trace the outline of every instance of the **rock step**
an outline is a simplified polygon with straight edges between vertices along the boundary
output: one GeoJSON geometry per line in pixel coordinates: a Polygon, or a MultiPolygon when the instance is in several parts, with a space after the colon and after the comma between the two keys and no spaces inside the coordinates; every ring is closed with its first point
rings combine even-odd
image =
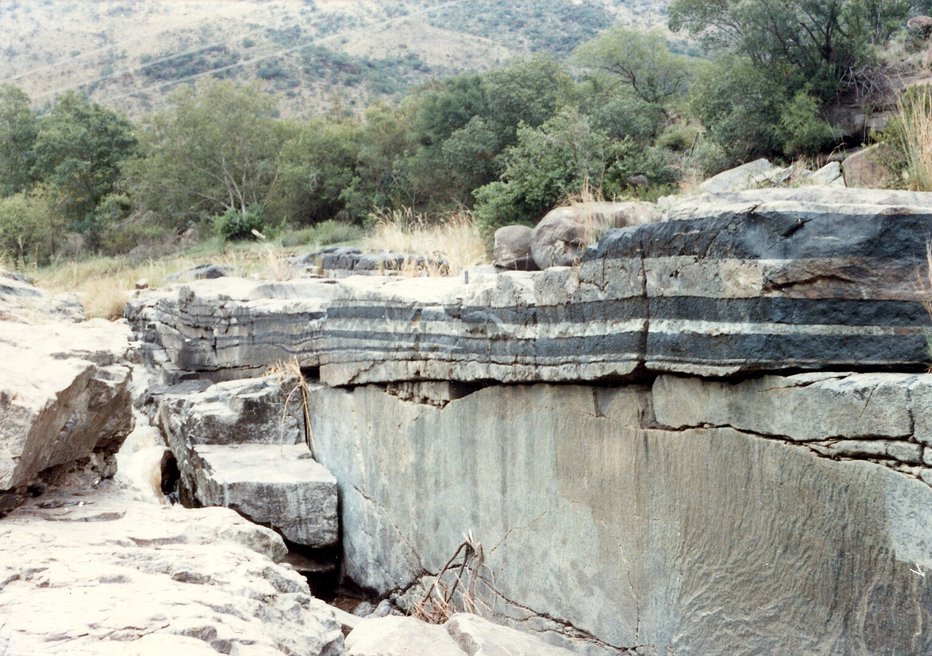
{"type": "Polygon", "coordinates": [[[194,486],[192,491],[195,501],[204,506],[221,506],[231,508],[255,523],[272,527],[288,540],[296,544],[313,548],[331,547],[338,542],[339,533],[337,480],[325,467],[314,460],[305,445],[236,444],[232,445],[195,445],[190,452],[190,464],[193,469],[194,486]]]}

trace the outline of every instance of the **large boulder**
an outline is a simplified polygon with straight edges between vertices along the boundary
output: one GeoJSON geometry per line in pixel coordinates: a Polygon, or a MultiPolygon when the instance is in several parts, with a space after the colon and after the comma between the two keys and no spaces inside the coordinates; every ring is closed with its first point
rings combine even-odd
{"type": "Polygon", "coordinates": [[[845,183],[847,187],[875,189],[884,189],[890,187],[894,174],[884,162],[882,153],[883,145],[875,144],[849,155],[842,163],[842,169],[845,183]]]}
{"type": "Polygon", "coordinates": [[[706,193],[727,193],[743,191],[762,186],[771,186],[778,176],[785,170],[772,164],[769,160],[762,158],[719,173],[701,183],[699,187],[700,191],[706,193]]]}
{"type": "Polygon", "coordinates": [[[922,15],[911,17],[907,22],[907,28],[919,33],[924,37],[928,37],[932,32],[932,17],[922,15]]]}
{"type": "Polygon", "coordinates": [[[0,515],[22,501],[27,488],[40,489],[43,482],[54,478],[60,466],[88,463],[97,473],[95,480],[113,475],[113,456],[133,426],[130,393],[130,332],[128,326],[97,320],[81,323],[67,323],[59,319],[57,304],[47,305],[48,296],[21,281],[4,277],[1,299],[6,299],[8,315],[0,324],[0,494],[0,515]]]}
{"type": "Polygon", "coordinates": [[[557,208],[548,213],[534,228],[531,244],[532,257],[538,268],[545,269],[554,266],[571,266],[579,263],[583,251],[609,229],[641,225],[659,220],[662,216],[660,210],[652,203],[629,201],[625,202],[592,202],[557,208]]]}
{"type": "Polygon", "coordinates": [[[12,655],[41,654],[69,654],[92,656],[127,654],[218,654],[338,656],[344,654],[342,632],[329,608],[311,596],[306,579],[291,569],[277,564],[287,553],[281,538],[269,529],[248,522],[224,508],[188,509],[139,501],[111,488],[78,494],[54,489],[38,500],[30,500],[0,522],[0,653],[12,655]]]}
{"type": "Polygon", "coordinates": [[[536,270],[537,266],[534,261],[531,248],[534,232],[531,227],[519,225],[510,225],[499,228],[494,234],[493,263],[496,267],[508,270],[536,270]]]}

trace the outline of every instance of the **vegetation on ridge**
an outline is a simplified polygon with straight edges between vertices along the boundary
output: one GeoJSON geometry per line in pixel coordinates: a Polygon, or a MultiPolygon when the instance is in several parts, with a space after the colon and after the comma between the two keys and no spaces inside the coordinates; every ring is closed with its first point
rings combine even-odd
{"type": "MultiPolygon", "coordinates": [[[[31,109],[27,94],[10,85],[0,88],[0,250],[11,265],[38,264],[88,253],[156,257],[215,235],[232,240],[262,235],[296,244],[308,229],[322,224],[373,227],[378,216],[419,216],[421,223],[472,213],[486,235],[504,223],[532,223],[553,206],[591,188],[604,197],[653,198],[673,190],[684,177],[704,176],[752,156],[816,156],[842,139],[826,119],[826,110],[840,95],[857,88],[878,62],[877,50],[911,15],[932,3],[901,0],[795,0],[777,5],[760,0],[705,2],[673,0],[670,6],[671,26],[694,34],[709,50],[706,59],[679,54],[663,32],[638,32],[618,25],[579,45],[565,61],[544,52],[485,72],[456,75],[419,86],[396,104],[374,103],[360,117],[338,110],[307,121],[280,116],[274,96],[254,87],[206,77],[171,94],[165,107],[135,122],[74,92],[63,94],[41,115],[31,109]]],[[[925,186],[911,162],[908,185],[925,186]]],[[[298,36],[286,31],[275,36],[283,43],[298,36]]],[[[913,135],[915,123],[903,121],[904,135],[913,135]]]]}

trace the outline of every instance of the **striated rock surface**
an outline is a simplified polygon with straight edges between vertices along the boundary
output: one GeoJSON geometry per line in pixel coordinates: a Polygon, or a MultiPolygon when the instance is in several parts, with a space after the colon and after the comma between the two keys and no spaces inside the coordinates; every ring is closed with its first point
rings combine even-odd
{"type": "Polygon", "coordinates": [[[336,656],[344,653],[341,628],[325,604],[312,598],[305,580],[294,571],[274,563],[287,553],[281,538],[268,529],[248,523],[229,510],[218,508],[191,510],[140,502],[114,489],[78,493],[56,490],[26,504],[0,522],[0,653],[11,656],[58,654],[73,656],[176,653],[188,655],[221,653],[254,656],[289,654],[336,656]]]}
{"type": "Polygon", "coordinates": [[[344,390],[321,387],[311,395],[318,457],[336,476],[341,492],[345,571],[352,581],[387,594],[433,579],[469,533],[486,556],[476,588],[496,618],[537,633],[541,638],[586,654],[809,654],[814,655],[895,653],[919,656],[932,651],[932,633],[916,629],[932,623],[932,579],[920,574],[932,569],[932,488],[929,465],[916,465],[890,447],[914,452],[928,444],[930,374],[888,377],[869,375],[771,377],[732,384],[661,376],[652,387],[490,386],[439,407],[403,401],[374,386],[344,390]],[[878,450],[824,451],[821,447],[856,442],[878,445],[878,450]]]}
{"type": "Polygon", "coordinates": [[[922,304],[918,273],[925,267],[925,242],[932,225],[932,194],[809,187],[707,195],[679,200],[668,210],[668,221],[609,231],[577,267],[555,267],[545,271],[470,275],[468,283],[452,278],[349,277],[338,282],[311,281],[265,284],[221,281],[140,296],[127,315],[170,372],[197,371],[214,378],[243,376],[284,356],[297,356],[304,367],[320,367],[320,378],[332,386],[426,380],[469,382],[620,381],[656,371],[719,376],[777,371],[924,368],[928,359],[925,335],[932,323],[922,304]]]}
{"type": "Polygon", "coordinates": [[[194,371],[220,379],[253,376],[277,362],[297,358],[303,367],[318,367],[320,354],[320,326],[326,304],[335,289],[334,284],[320,280],[258,281],[224,277],[213,280],[205,280],[141,293],[127,304],[126,314],[145,341],[144,354],[148,363],[156,366],[166,382],[173,383],[186,377],[185,372],[194,371]]]}
{"type": "Polygon", "coordinates": [[[442,258],[385,251],[378,253],[365,253],[357,247],[330,246],[312,253],[291,258],[291,265],[304,271],[325,275],[344,276],[353,274],[376,275],[396,274],[403,271],[431,271],[437,273],[445,273],[449,268],[448,262],[442,258]]]}

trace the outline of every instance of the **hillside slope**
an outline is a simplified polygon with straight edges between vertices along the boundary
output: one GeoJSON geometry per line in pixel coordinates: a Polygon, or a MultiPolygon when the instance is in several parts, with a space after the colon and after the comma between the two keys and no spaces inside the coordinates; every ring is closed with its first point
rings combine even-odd
{"type": "Polygon", "coordinates": [[[39,2],[16,1],[0,3],[0,28],[4,37],[0,59],[0,82],[17,84],[31,96],[38,108],[49,104],[57,95],[72,89],[84,90],[97,102],[135,115],[159,106],[177,84],[209,75],[257,82],[282,96],[281,109],[285,115],[307,116],[338,107],[356,111],[374,99],[392,97],[415,84],[464,71],[480,71],[533,52],[546,51],[560,57],[610,25],[620,23],[645,29],[664,25],[667,0],[546,0],[500,2],[493,0],[400,0],[378,1],[332,0],[227,0],[121,1],[43,0],[39,2]]]}

